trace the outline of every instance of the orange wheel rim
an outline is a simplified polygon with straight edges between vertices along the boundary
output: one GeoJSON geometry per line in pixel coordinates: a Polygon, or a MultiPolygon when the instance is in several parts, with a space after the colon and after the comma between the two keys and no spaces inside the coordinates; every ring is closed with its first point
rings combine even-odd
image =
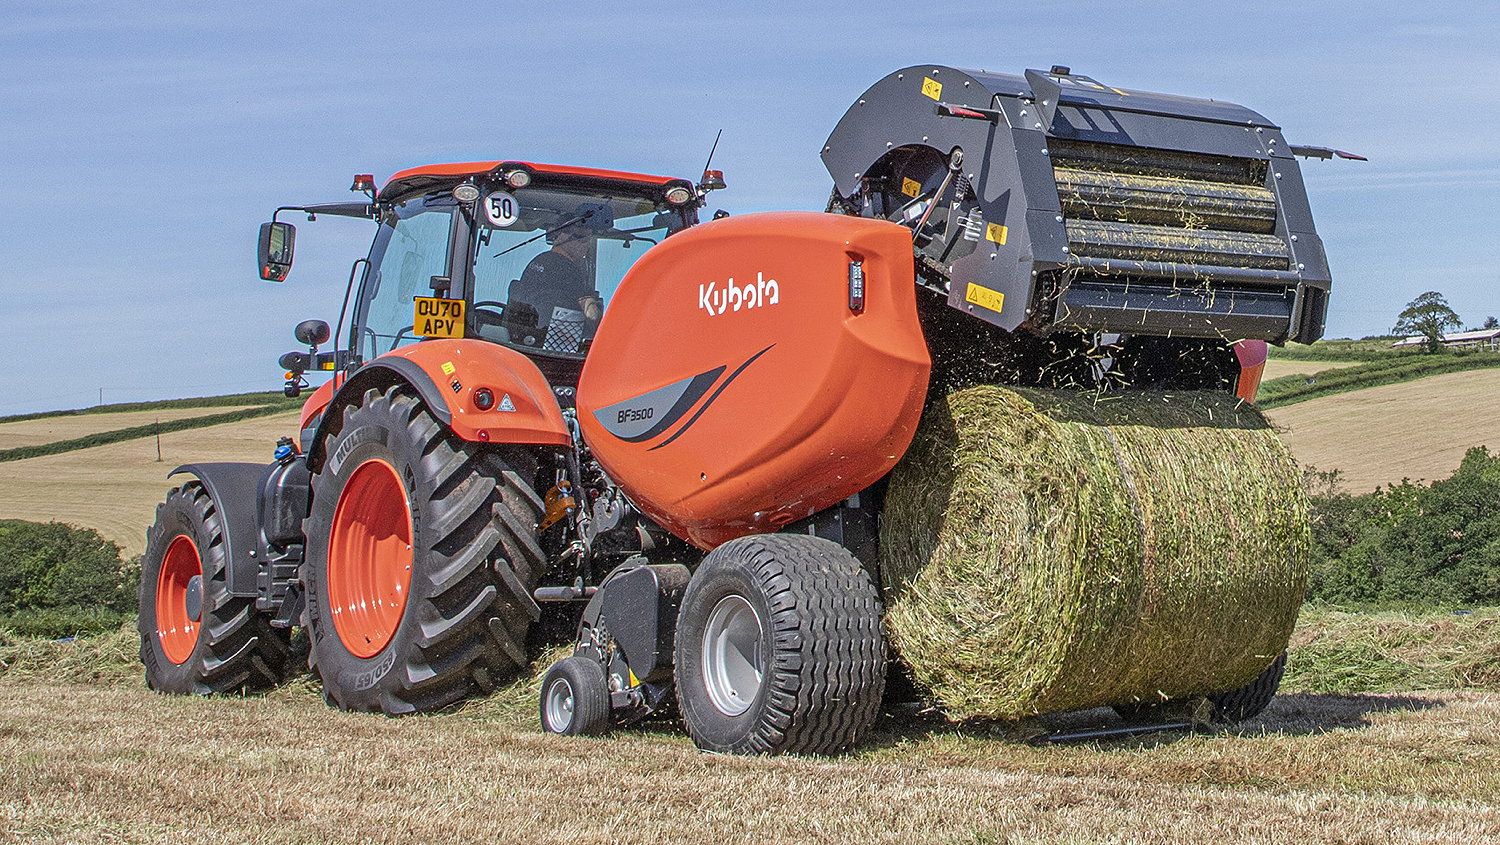
{"type": "Polygon", "coordinates": [[[392,465],[374,458],[358,466],[344,488],[334,514],[329,543],[327,585],[334,626],[343,645],[358,658],[370,658],[382,651],[392,639],[406,609],[412,569],[412,522],[404,486],[392,465]]]}
{"type": "Polygon", "coordinates": [[[202,567],[198,551],[192,540],[186,536],[179,535],[173,539],[166,552],[159,573],[156,591],[156,623],[158,640],[167,659],[174,664],[181,665],[189,659],[197,642],[200,620],[189,612],[189,589],[197,586],[201,614],[201,586],[202,567]]]}

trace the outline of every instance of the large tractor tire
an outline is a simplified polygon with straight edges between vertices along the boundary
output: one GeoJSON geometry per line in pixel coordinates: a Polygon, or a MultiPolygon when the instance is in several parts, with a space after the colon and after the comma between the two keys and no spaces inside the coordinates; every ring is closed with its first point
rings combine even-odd
{"type": "Polygon", "coordinates": [[[342,425],[327,445],[325,463],[312,480],[313,502],[304,527],[308,551],[300,574],[308,592],[304,623],[311,635],[309,664],[322,680],[325,698],[342,709],[400,714],[431,711],[494,688],[527,667],[526,632],[540,612],[531,594],[545,562],[535,532],[543,504],[519,468],[527,465],[527,456],[464,442],[445,429],[405,387],[369,391],[343,414],[342,425]]]}
{"type": "Polygon", "coordinates": [[[256,611],[254,598],[233,597],[227,587],[228,570],[221,516],[202,484],[193,480],[171,491],[157,510],[155,523],[148,531],[138,595],[138,629],[141,635],[140,654],[149,688],[167,693],[202,694],[256,691],[272,687],[289,677],[294,663],[287,631],[272,627],[266,617],[256,611]]]}
{"type": "Polygon", "coordinates": [[[802,535],[756,535],[731,541],[710,552],[689,583],[679,611],[675,650],[677,700],[690,736],[701,748],[725,754],[834,753],[854,746],[877,717],[886,678],[886,650],[881,628],[881,606],[875,585],[858,560],[845,549],[829,541],[802,535]]]}

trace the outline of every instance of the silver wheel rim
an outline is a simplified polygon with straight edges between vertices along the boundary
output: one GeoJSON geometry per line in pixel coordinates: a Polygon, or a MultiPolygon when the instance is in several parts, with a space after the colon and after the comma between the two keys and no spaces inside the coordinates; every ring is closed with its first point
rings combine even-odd
{"type": "Polygon", "coordinates": [[[563,733],[570,727],[574,717],[575,699],[573,688],[567,678],[558,678],[547,688],[546,709],[548,725],[554,732],[563,733]]]}
{"type": "Polygon", "coordinates": [[[762,686],[763,668],[762,642],[763,628],[758,614],[746,599],[738,595],[729,595],[720,600],[710,614],[703,636],[703,680],[711,702],[723,714],[733,717],[744,714],[753,704],[762,686]]]}

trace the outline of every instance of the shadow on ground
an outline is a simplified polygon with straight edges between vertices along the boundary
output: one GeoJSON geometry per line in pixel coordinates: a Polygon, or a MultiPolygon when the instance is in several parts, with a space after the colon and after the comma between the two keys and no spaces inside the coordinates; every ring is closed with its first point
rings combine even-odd
{"type": "MultiPolygon", "coordinates": [[[[1260,716],[1232,725],[1200,726],[1196,729],[1149,730],[1137,734],[1091,740],[1101,747],[1144,748],[1173,743],[1195,732],[1239,736],[1281,735],[1302,736],[1337,730],[1359,729],[1371,725],[1370,715],[1394,712],[1417,712],[1445,707],[1449,703],[1440,695],[1390,694],[1324,694],[1302,693],[1279,695],[1260,716]]],[[[1032,744],[1045,743],[1049,734],[1115,730],[1137,724],[1146,727],[1150,723],[1131,723],[1107,707],[1017,721],[1001,720],[971,720],[953,724],[937,711],[898,706],[884,711],[865,747],[883,747],[942,736],[957,736],[1032,744]]],[[[1153,722],[1187,722],[1186,713],[1174,719],[1170,713],[1153,722]]]]}

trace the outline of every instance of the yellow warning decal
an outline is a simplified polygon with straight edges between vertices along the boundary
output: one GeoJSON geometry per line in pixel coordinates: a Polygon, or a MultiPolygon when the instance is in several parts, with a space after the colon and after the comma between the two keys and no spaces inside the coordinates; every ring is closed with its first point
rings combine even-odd
{"type": "Polygon", "coordinates": [[[465,301],[456,299],[445,299],[433,297],[414,297],[413,335],[424,337],[447,338],[461,338],[464,334],[464,315],[465,301]]]}
{"type": "Polygon", "coordinates": [[[454,374],[456,370],[456,366],[450,361],[442,364],[441,369],[444,374],[450,376],[454,374]]]}
{"type": "Polygon", "coordinates": [[[986,226],[985,238],[999,245],[1005,245],[1008,234],[1008,227],[1000,224],[991,223],[986,226]]]}
{"type": "Polygon", "coordinates": [[[924,78],[921,89],[923,94],[935,100],[940,100],[942,93],[942,84],[930,78],[924,78]]]}
{"type": "Polygon", "coordinates": [[[970,282],[967,287],[965,297],[967,301],[998,313],[1003,310],[1004,294],[970,282]]]}
{"type": "Polygon", "coordinates": [[[902,193],[911,197],[917,197],[921,191],[921,184],[915,180],[908,178],[903,178],[901,186],[902,193]]]}

